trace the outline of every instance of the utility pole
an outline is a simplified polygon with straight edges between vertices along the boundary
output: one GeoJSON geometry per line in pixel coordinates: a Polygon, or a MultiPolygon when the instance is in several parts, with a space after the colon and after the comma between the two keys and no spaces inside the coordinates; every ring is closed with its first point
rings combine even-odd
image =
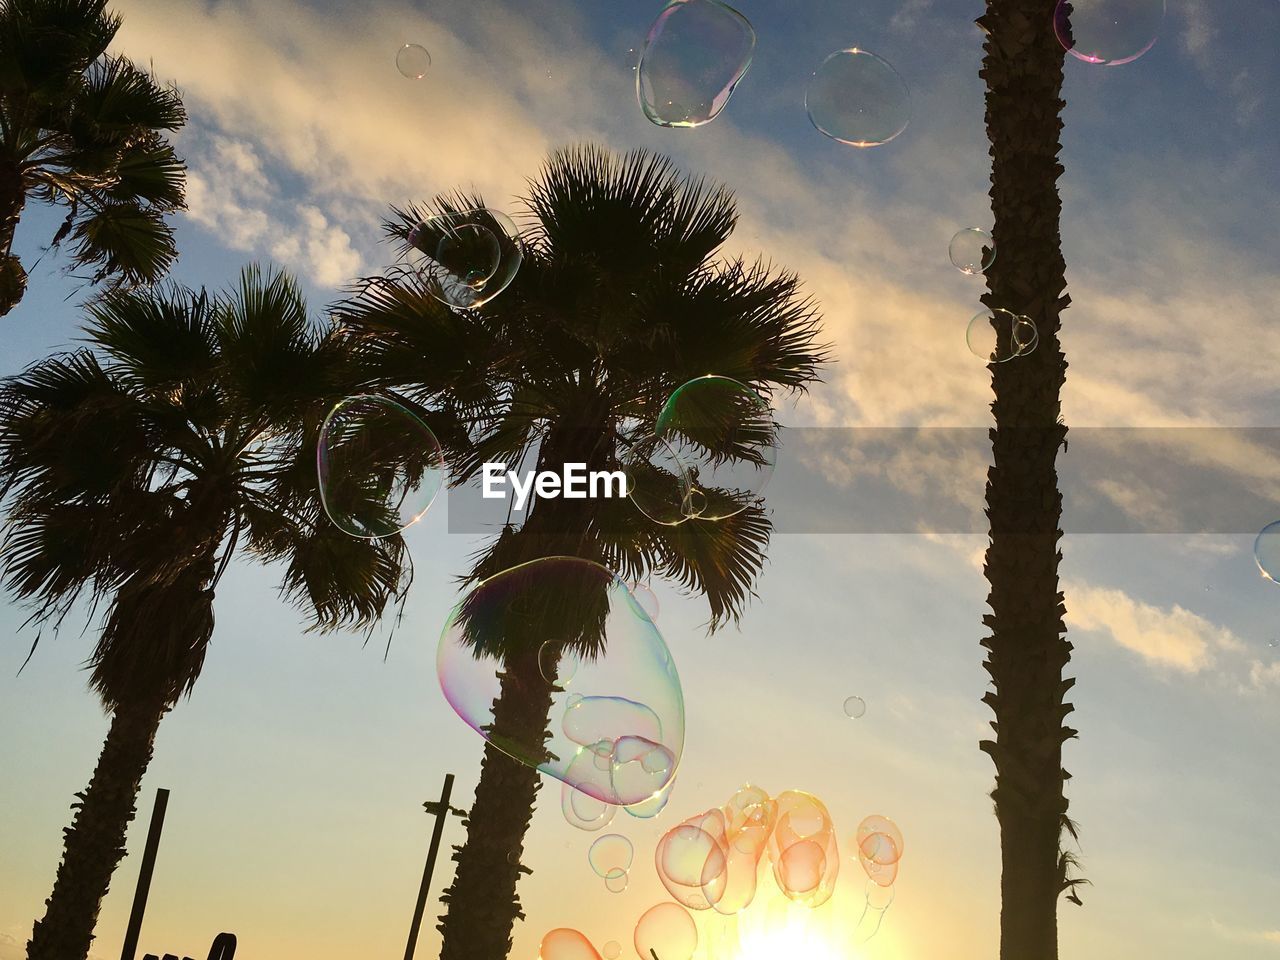
{"type": "Polygon", "coordinates": [[[460,817],[465,816],[465,812],[449,806],[454,777],[453,773],[445,775],[440,801],[429,801],[423,804],[427,812],[434,815],[435,821],[425,866],[405,951],[404,960],[413,960],[421,923],[424,913],[431,880],[446,818],[451,813],[460,817]]]}
{"type": "Polygon", "coordinates": [[[125,937],[121,960],[134,960],[147,901],[167,806],[169,790],[165,788],[158,788],[155,800],[133,903],[125,937]]]}

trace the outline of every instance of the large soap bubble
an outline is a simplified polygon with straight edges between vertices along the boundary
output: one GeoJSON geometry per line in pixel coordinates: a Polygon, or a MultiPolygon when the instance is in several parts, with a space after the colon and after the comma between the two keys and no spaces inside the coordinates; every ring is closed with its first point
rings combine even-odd
{"type": "Polygon", "coordinates": [[[366,539],[377,539],[398,533],[424,516],[447,477],[440,443],[428,426],[401,404],[383,396],[361,395],[342,400],[329,413],[322,424],[317,447],[318,488],[323,508],[334,524],[351,536],[366,539]]]}
{"type": "Polygon", "coordinates": [[[911,118],[911,98],[906,83],[887,61],[865,50],[850,48],[832,53],[821,63],[810,78],[805,94],[806,110],[815,128],[828,137],[844,144],[859,147],[878,146],[893,140],[905,130],[911,118]]]}
{"type": "Polygon", "coordinates": [[[437,654],[437,670],[442,690],[458,715],[496,747],[605,805],[624,806],[649,802],[673,780],[684,746],[684,707],[679,675],[661,635],[619,577],[592,561],[568,557],[550,557],[522,564],[484,581],[457,603],[443,630],[437,654]],[[495,723],[495,702],[499,697],[523,704],[519,712],[531,716],[528,704],[548,703],[544,730],[508,729],[509,724],[495,723]],[[577,654],[577,672],[549,682],[539,665],[543,645],[551,639],[577,654]]]}
{"type": "Polygon", "coordinates": [[[1059,42],[1071,55],[1084,62],[1092,64],[1119,65],[1131,62],[1142,56],[1154,46],[1166,12],[1166,0],[1059,0],[1054,13],[1054,29],[1059,42]]]}
{"type": "Polygon", "coordinates": [[[1006,362],[1031,353],[1038,343],[1038,329],[1029,317],[1017,315],[1005,309],[997,308],[978,312],[970,321],[966,333],[966,343],[973,354],[989,364],[1006,362]]]}
{"type": "Polygon", "coordinates": [[[834,891],[839,872],[839,855],[833,822],[825,805],[814,795],[799,790],[787,790],[777,797],[777,821],[768,845],[775,881],[784,894],[790,899],[815,908],[826,902],[834,891]]]}
{"type": "Polygon", "coordinates": [[[726,873],[728,854],[723,812],[717,809],[691,818],[669,830],[660,840],[655,851],[655,865],[660,879],[672,897],[685,907],[698,910],[709,909],[723,894],[727,881],[726,873]]]}
{"type": "Polygon", "coordinates": [[[691,960],[698,944],[697,926],[689,913],[677,903],[663,902],[649,909],[637,922],[634,934],[634,946],[639,957],[650,960],[655,956],[663,960],[691,960]]]}
{"type": "Polygon", "coordinates": [[[409,262],[423,277],[431,294],[445,304],[457,308],[474,308],[482,306],[502,292],[513,280],[523,261],[523,249],[518,229],[506,213],[488,208],[443,213],[422,221],[410,230],[407,236],[409,262]]]}
{"type": "Polygon", "coordinates": [[[732,7],[717,0],[676,0],[668,4],[652,25],[642,51],[637,76],[637,97],[646,117],[655,124],[668,127],[696,127],[710,122],[723,108],[750,65],[756,41],[755,31],[745,17],[732,7]]]}
{"type": "Polygon", "coordinates": [[[581,932],[568,928],[559,928],[550,931],[542,938],[538,960],[602,960],[591,943],[581,932]]]}
{"type": "Polygon", "coordinates": [[[996,254],[996,246],[993,237],[986,231],[976,227],[970,227],[959,230],[953,237],[949,245],[949,257],[952,264],[963,273],[970,276],[982,275],[994,262],[996,254]]]}
{"type": "Polygon", "coordinates": [[[777,430],[769,403],[748,386],[726,377],[706,376],[685,383],[672,394],[655,422],[654,435],[671,449],[684,474],[687,487],[682,511],[687,517],[713,521],[730,517],[758,503],[774,471],[777,430]]]}
{"type": "Polygon", "coordinates": [[[1262,529],[1255,540],[1254,549],[1255,561],[1263,577],[1272,582],[1280,582],[1280,521],[1275,521],[1262,529]]]}

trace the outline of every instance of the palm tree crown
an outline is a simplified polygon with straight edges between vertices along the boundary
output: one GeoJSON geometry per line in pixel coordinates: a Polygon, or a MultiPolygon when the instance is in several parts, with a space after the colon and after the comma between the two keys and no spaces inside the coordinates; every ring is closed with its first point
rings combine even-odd
{"type": "Polygon", "coordinates": [[[125,57],[105,53],[120,25],[119,17],[106,11],[106,0],[0,0],[0,317],[19,303],[26,288],[26,271],[11,251],[16,227],[28,199],[66,207],[67,216],[54,238],[54,246],[70,238],[74,265],[91,269],[91,280],[133,284],[161,279],[177,256],[172,234],[164,216],[183,207],[185,168],[164,135],[181,127],[187,117],[177,90],[163,87],[125,57]]]}

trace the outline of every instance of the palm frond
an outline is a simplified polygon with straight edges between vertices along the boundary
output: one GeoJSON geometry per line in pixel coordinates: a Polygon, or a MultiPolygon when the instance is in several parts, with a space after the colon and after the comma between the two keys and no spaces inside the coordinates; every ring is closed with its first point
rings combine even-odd
{"type": "Polygon", "coordinates": [[[119,283],[132,284],[153,282],[162,279],[178,256],[172,230],[158,210],[135,203],[111,201],[95,205],[77,217],[70,235],[74,245],[73,258],[78,265],[94,268],[94,283],[109,278],[119,283]]]}

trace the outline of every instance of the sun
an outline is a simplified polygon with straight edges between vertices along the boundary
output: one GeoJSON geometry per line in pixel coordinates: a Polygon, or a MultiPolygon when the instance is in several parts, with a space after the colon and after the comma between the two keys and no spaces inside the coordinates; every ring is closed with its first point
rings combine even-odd
{"type": "Polygon", "coordinates": [[[755,902],[738,916],[735,946],[724,960],[860,960],[864,955],[855,942],[850,918],[832,902],[815,909],[789,901],[775,890],[762,890],[755,902]]]}

